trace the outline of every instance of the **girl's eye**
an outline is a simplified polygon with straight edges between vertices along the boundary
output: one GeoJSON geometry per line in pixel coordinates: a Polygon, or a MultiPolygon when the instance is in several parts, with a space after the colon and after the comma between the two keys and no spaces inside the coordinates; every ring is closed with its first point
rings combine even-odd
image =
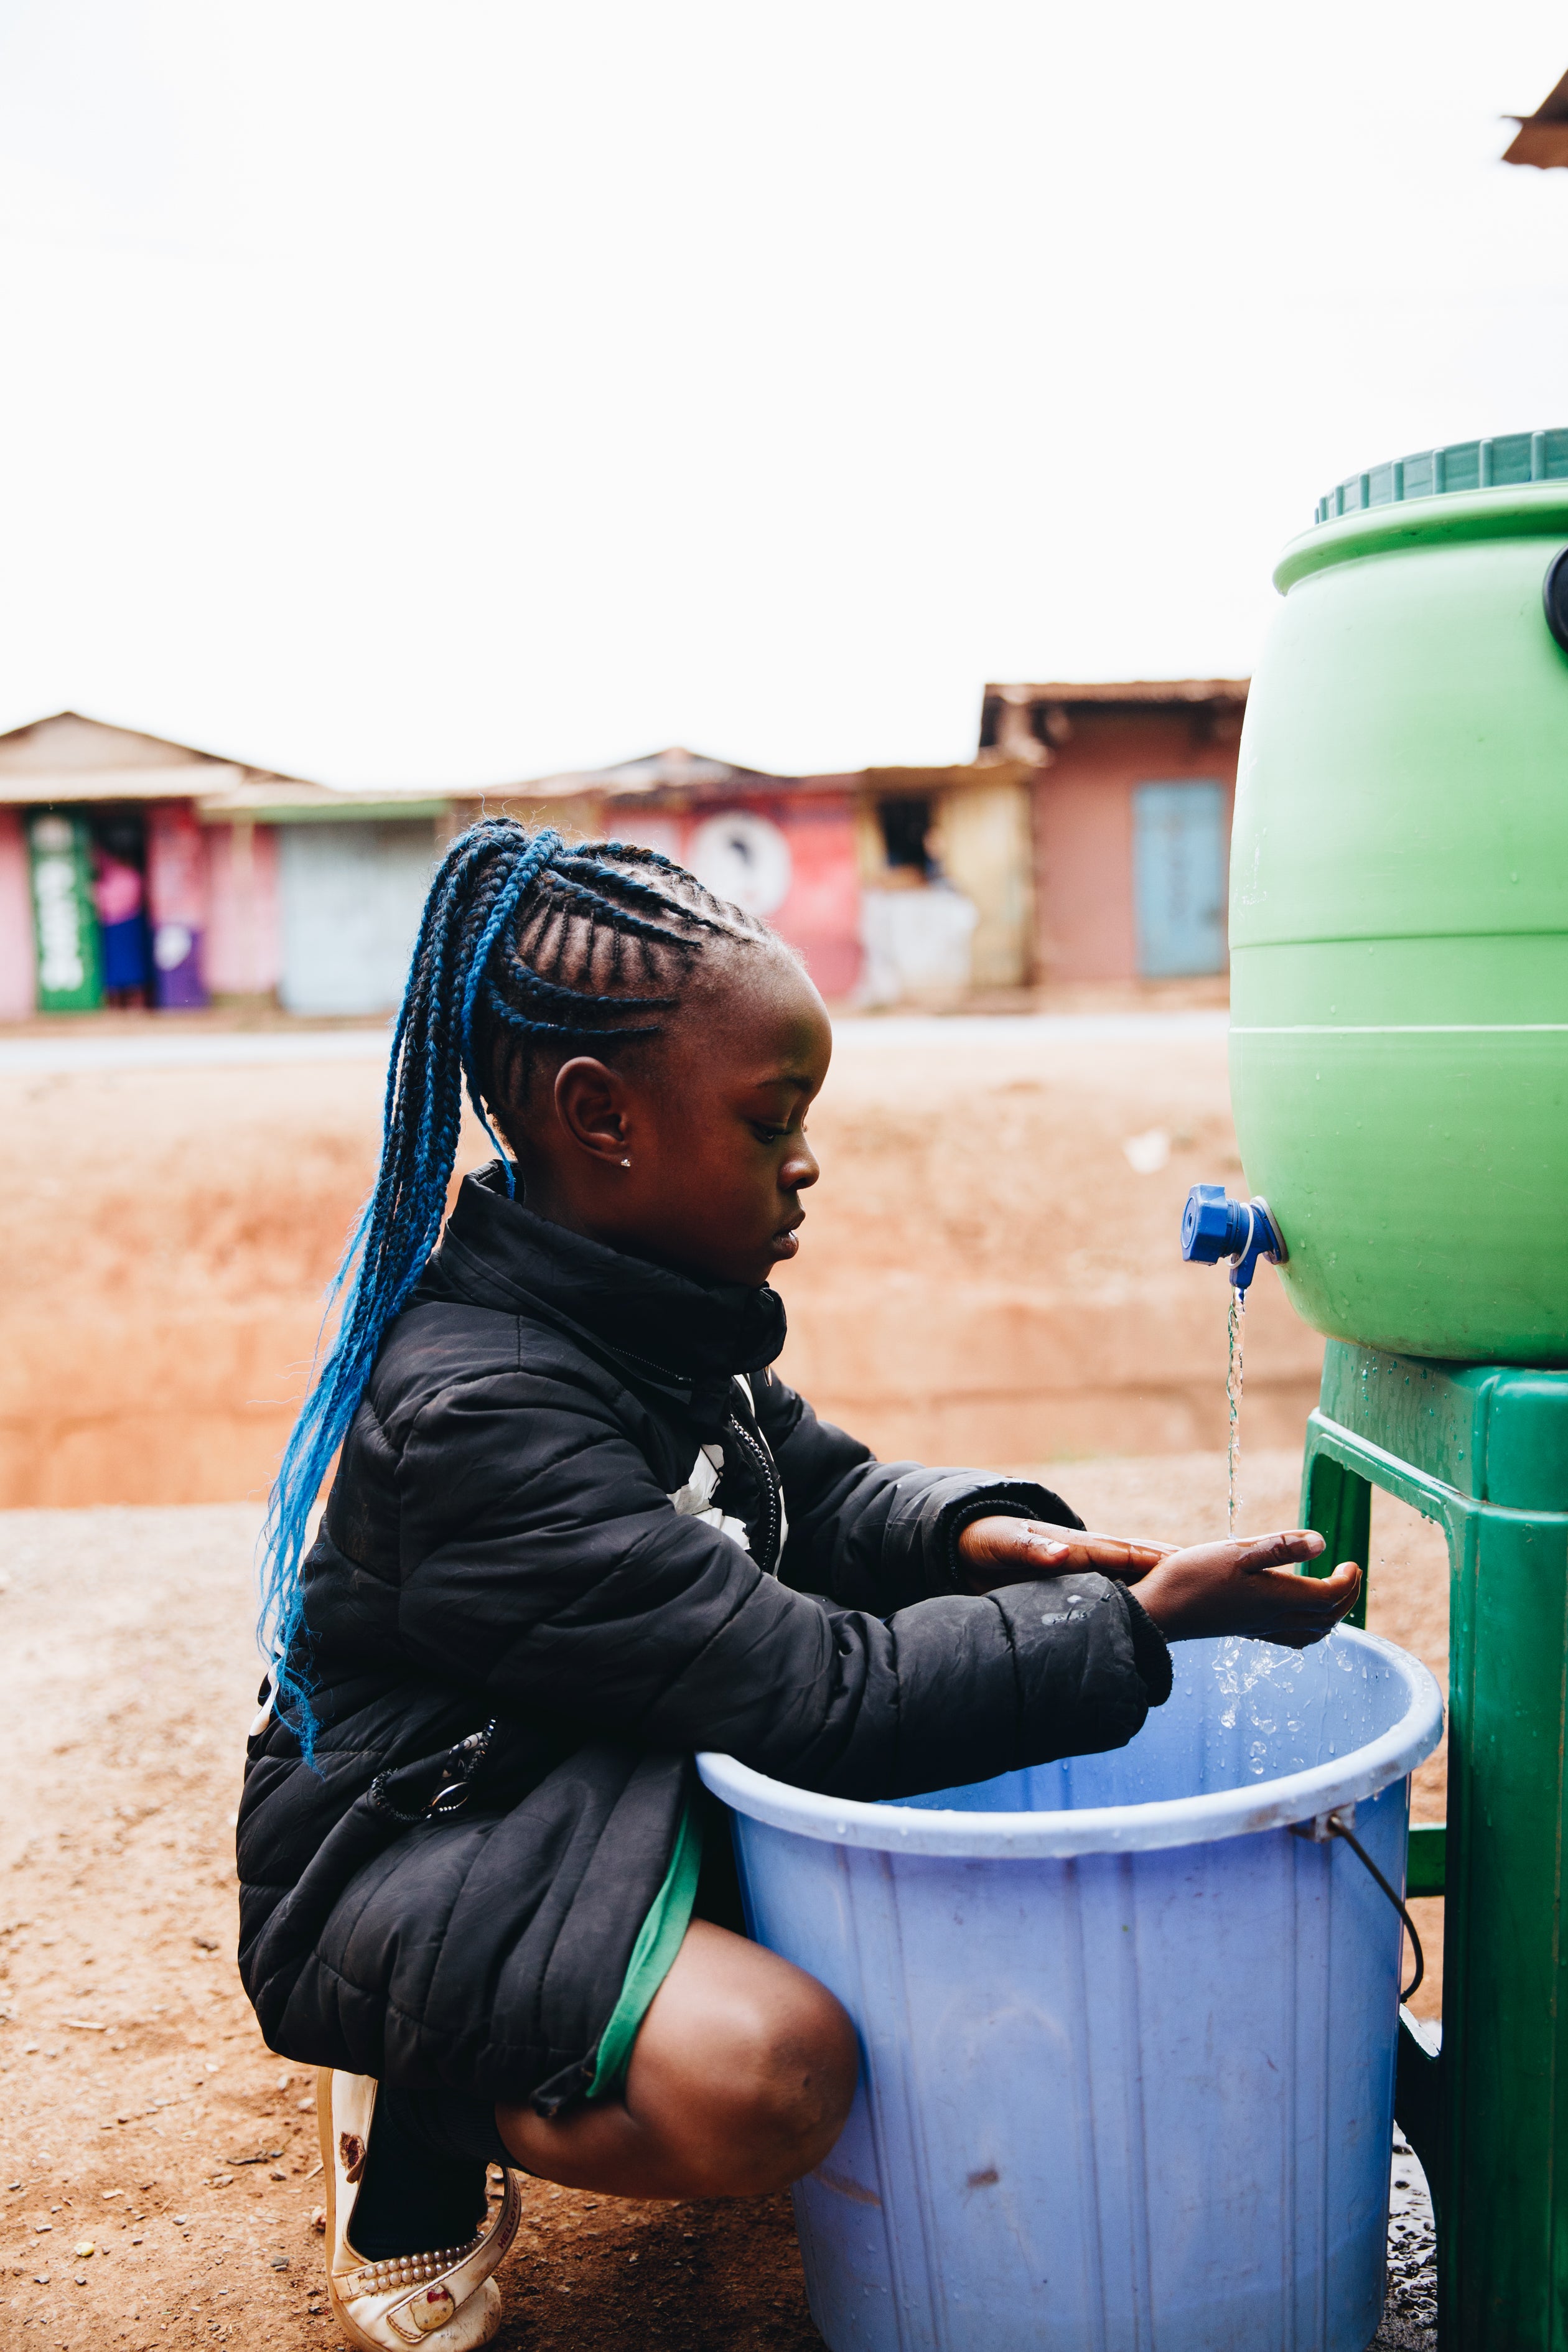
{"type": "Polygon", "coordinates": [[[786,1130],[781,1128],[765,1126],[759,1123],[753,1123],[753,1130],[760,1141],[770,1145],[775,1143],[783,1138],[786,1130]]]}

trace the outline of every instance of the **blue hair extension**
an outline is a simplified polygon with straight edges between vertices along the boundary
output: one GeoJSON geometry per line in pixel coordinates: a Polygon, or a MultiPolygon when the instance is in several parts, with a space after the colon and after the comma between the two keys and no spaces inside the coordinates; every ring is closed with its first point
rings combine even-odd
{"type": "Polygon", "coordinates": [[[391,1043],[379,1170],[328,1292],[324,1327],[338,1308],[337,1327],[318,1364],[272,1486],[262,1540],[261,1636],[271,1655],[276,1701],[310,1761],[317,1747],[301,1570],[316,1500],[359,1404],[387,1326],[406,1303],[439,1236],[458,1144],[465,1092],[501,1161],[509,1192],[515,1193],[514,1164],[492,1125],[485,1097],[493,1100],[501,1040],[513,1062],[532,1042],[606,1043],[654,1034],[679,999],[668,981],[685,970],[703,934],[763,939],[766,927],[713,898],[685,870],[657,853],[616,842],[568,849],[556,831],[529,832],[508,818],[482,818],[450,845],[427,896],[391,1043]],[[595,990],[595,959],[607,940],[611,979],[620,981],[623,945],[640,955],[646,987],[606,993],[595,990]]]}
{"type": "MultiPolygon", "coordinates": [[[[462,1075],[468,1059],[465,1037],[453,1041],[446,981],[464,885],[494,841],[492,830],[480,824],[460,838],[444,860],[426,905],[392,1041],[384,1108],[384,1144],[375,1184],[358,1218],[328,1292],[326,1315],[341,1304],[338,1328],[317,1370],[283,1455],[271,1492],[263,1538],[261,1631],[275,1657],[273,1677],[280,1711],[287,1708],[307,1759],[313,1758],[316,1725],[299,1655],[304,1627],[300,1569],[316,1499],[358,1404],[385,1326],[403,1305],[438,1236],[460,1126],[462,1075]]],[[[510,904],[559,845],[559,835],[544,835],[531,843],[528,873],[510,904]]],[[[488,954],[500,924],[480,935],[488,954]]]]}
{"type": "Polygon", "coordinates": [[[536,836],[499,893],[468,967],[461,1007],[461,1052],[468,1089],[475,1114],[502,1162],[509,1196],[515,1197],[515,1174],[512,1161],[494,1132],[483,1105],[474,1058],[473,1027],[476,999],[490,952],[523,893],[563,842],[555,831],[542,831],[536,836]]]}

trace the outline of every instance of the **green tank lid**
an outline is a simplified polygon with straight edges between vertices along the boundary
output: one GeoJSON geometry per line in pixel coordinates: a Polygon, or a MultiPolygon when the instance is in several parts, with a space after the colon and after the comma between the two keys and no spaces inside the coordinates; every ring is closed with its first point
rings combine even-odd
{"type": "Polygon", "coordinates": [[[1568,426],[1463,442],[1412,454],[1349,477],[1319,500],[1314,517],[1315,525],[1363,509],[1447,493],[1568,478],[1568,426]]]}

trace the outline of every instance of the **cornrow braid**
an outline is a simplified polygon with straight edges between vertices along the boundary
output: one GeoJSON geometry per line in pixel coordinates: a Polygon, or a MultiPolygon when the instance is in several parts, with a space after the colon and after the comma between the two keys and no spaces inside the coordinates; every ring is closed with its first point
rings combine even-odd
{"type": "Polygon", "coordinates": [[[276,1701],[311,1760],[316,1742],[301,1574],[312,1509],[362,1396],[386,1327],[406,1302],[439,1235],[460,1132],[464,1093],[500,1157],[509,1191],[515,1192],[514,1165],[497,1137],[487,1105],[521,1099],[539,1048],[616,1050],[622,1041],[657,1034],[680,1001],[697,959],[720,940],[761,943],[774,937],[757,919],[714,896],[691,874],[655,850],[612,841],[568,847],[559,834],[487,816],[452,841],[426,898],[390,1048],[379,1171],[327,1294],[325,1322],[337,1311],[336,1329],[318,1362],[271,1490],[262,1538],[260,1637],[270,1656],[276,1701]]]}

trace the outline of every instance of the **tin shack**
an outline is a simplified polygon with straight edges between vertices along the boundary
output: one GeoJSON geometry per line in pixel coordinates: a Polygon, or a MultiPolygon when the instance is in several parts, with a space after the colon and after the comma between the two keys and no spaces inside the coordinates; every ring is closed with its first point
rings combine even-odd
{"type": "Polygon", "coordinates": [[[975,759],[955,764],[784,776],[676,748],[616,765],[480,790],[344,792],[65,711],[0,736],[0,1020],[117,1006],[190,1013],[215,1001],[271,1004],[298,1016],[377,1016],[396,1004],[428,879],[447,839],[482,809],[503,810],[582,835],[647,843],[689,866],[717,892],[764,916],[798,949],[830,1003],[866,1008],[1016,1003],[1022,990],[1214,975],[1226,970],[1225,883],[1244,680],[989,686],[975,759]]]}
{"type": "Polygon", "coordinates": [[[1224,973],[1227,967],[1226,924],[1230,830],[1247,680],[1220,678],[1094,683],[993,684],[984,688],[978,761],[1026,767],[1030,782],[1036,976],[1043,984],[1168,980],[1224,973]]]}

